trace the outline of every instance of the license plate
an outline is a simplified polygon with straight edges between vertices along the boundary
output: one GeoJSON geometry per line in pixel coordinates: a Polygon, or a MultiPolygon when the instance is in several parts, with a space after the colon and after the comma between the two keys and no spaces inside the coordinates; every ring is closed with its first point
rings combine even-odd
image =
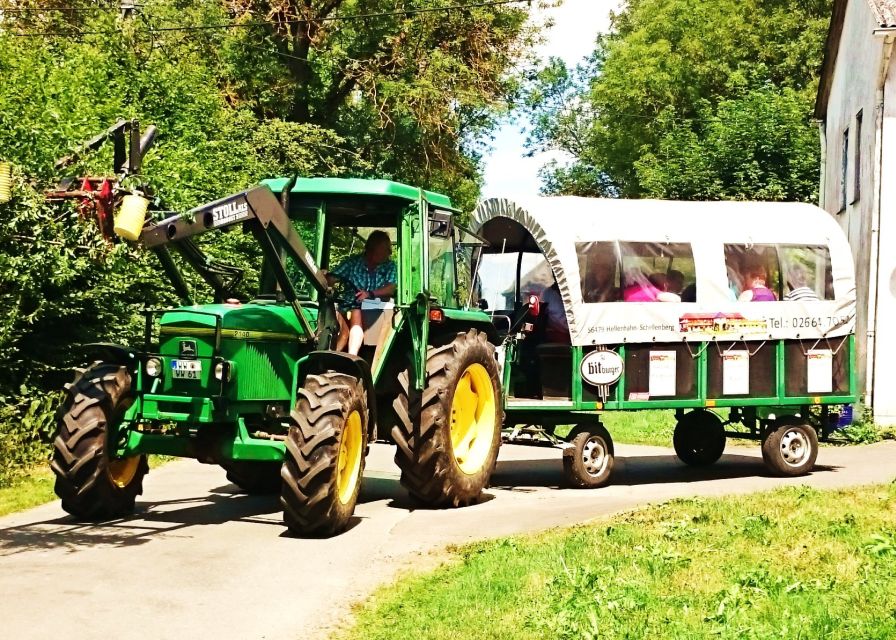
{"type": "Polygon", "coordinates": [[[195,360],[172,360],[171,365],[174,379],[193,379],[197,380],[201,377],[202,367],[201,361],[195,360]]]}

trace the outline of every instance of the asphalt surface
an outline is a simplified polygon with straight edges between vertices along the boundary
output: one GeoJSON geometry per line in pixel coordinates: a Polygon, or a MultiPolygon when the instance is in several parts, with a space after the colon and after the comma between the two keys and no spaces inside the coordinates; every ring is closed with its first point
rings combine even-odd
{"type": "Polygon", "coordinates": [[[716,465],[700,471],[683,466],[666,448],[618,446],[614,485],[597,490],[564,489],[559,450],[504,445],[491,487],[480,504],[460,510],[415,510],[399,484],[391,446],[374,445],[369,457],[361,498],[349,531],[325,541],[296,539],[285,534],[276,497],[251,497],[239,494],[220,469],[191,461],[173,462],[149,473],[134,516],[100,525],[73,523],[57,502],[0,519],[0,635],[4,638],[179,638],[194,634],[228,638],[301,639],[326,637],[350,615],[351,604],[362,600],[376,587],[406,570],[433,567],[445,545],[571,524],[676,497],[742,494],[789,484],[831,488],[892,481],[896,478],[896,441],[867,446],[822,448],[815,472],[803,478],[784,479],[767,476],[757,448],[730,449],[716,465]]]}

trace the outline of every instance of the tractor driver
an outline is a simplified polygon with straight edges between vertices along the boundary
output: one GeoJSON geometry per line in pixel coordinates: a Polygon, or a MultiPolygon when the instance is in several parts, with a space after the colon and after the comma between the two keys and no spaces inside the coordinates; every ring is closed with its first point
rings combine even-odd
{"type": "Polygon", "coordinates": [[[340,278],[355,289],[354,299],[343,306],[349,321],[339,314],[340,331],[335,349],[341,352],[348,344],[348,354],[357,355],[363,342],[364,330],[360,309],[362,300],[378,298],[388,298],[394,295],[396,289],[397,273],[396,264],[391,259],[392,244],[389,235],[381,230],[375,230],[368,236],[363,253],[347,258],[325,276],[330,287],[340,278]]]}

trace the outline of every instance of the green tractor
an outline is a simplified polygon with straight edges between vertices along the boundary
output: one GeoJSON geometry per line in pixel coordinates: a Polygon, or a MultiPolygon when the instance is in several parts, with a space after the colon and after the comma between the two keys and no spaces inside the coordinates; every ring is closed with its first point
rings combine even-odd
{"type": "Polygon", "coordinates": [[[91,345],[94,362],[69,385],[59,416],[52,467],[56,476],[55,490],[67,512],[80,519],[101,520],[131,513],[148,469],[146,454],[188,457],[225,468],[228,479],[249,493],[280,492],[286,527],[300,535],[330,536],[347,528],[357,501],[369,443],[384,436],[394,442],[402,483],[416,500],[430,506],[463,506],[477,500],[493,472],[501,437],[502,400],[495,350],[497,335],[488,314],[469,307],[469,260],[479,241],[454,223],[456,211],[447,197],[390,181],[377,180],[281,178],[144,227],[139,241],[154,253],[183,303],[179,308],[146,311],[145,340],[141,348],[108,344],[91,345]],[[325,270],[354,251],[375,228],[389,233],[396,255],[397,277],[395,298],[361,306],[366,332],[358,357],[334,350],[339,328],[340,287],[329,285],[325,270]],[[242,271],[209,257],[196,236],[212,230],[250,233],[261,249],[257,293],[239,296],[242,271]],[[213,293],[213,303],[197,304],[183,267],[191,268],[213,293]]]}

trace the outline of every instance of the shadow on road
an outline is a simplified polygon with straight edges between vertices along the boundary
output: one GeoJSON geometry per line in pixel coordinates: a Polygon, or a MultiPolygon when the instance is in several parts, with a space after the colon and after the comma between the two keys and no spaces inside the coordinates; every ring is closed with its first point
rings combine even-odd
{"type": "MultiPolygon", "coordinates": [[[[675,455],[663,456],[628,456],[616,458],[611,482],[615,485],[633,486],[637,485],[694,482],[751,477],[767,477],[771,475],[760,458],[740,455],[724,455],[716,464],[705,467],[692,467],[681,463],[675,455]]],[[[558,489],[568,487],[563,472],[561,458],[543,459],[499,461],[491,481],[491,487],[509,490],[541,487],[558,489]]],[[[839,467],[816,465],[813,473],[836,471],[839,467]]]]}
{"type": "MultiPolygon", "coordinates": [[[[64,549],[69,552],[98,547],[125,547],[145,544],[160,535],[176,533],[185,537],[195,536],[190,527],[221,524],[236,521],[284,527],[278,495],[254,496],[242,494],[232,483],[217,487],[204,496],[162,501],[138,501],[135,513],[127,517],[99,523],[81,523],[68,516],[49,520],[37,521],[0,529],[0,557],[35,550],[64,549]]],[[[664,456],[629,456],[617,458],[612,483],[625,486],[693,482],[765,476],[769,475],[760,458],[740,455],[725,455],[716,465],[700,468],[685,466],[674,455],[664,456]]],[[[550,459],[512,460],[498,462],[491,480],[491,488],[510,491],[533,491],[539,488],[560,489],[566,487],[560,456],[550,459]]],[[[364,478],[358,504],[387,500],[388,507],[410,511],[428,508],[413,499],[394,477],[369,476],[364,478]]],[[[839,467],[818,465],[813,473],[837,471],[839,467]]],[[[484,492],[479,502],[487,502],[497,496],[484,492]]],[[[356,516],[348,528],[353,528],[362,520],[356,516]]]]}
{"type": "Polygon", "coordinates": [[[138,500],[134,514],[123,518],[95,523],[78,522],[68,516],[0,529],[0,556],[10,555],[27,551],[63,548],[70,552],[101,546],[124,547],[145,544],[161,534],[178,532],[187,537],[193,535],[182,530],[195,526],[215,525],[231,521],[252,522],[282,526],[278,496],[250,496],[239,493],[233,485],[224,485],[200,497],[154,502],[138,500]]]}

